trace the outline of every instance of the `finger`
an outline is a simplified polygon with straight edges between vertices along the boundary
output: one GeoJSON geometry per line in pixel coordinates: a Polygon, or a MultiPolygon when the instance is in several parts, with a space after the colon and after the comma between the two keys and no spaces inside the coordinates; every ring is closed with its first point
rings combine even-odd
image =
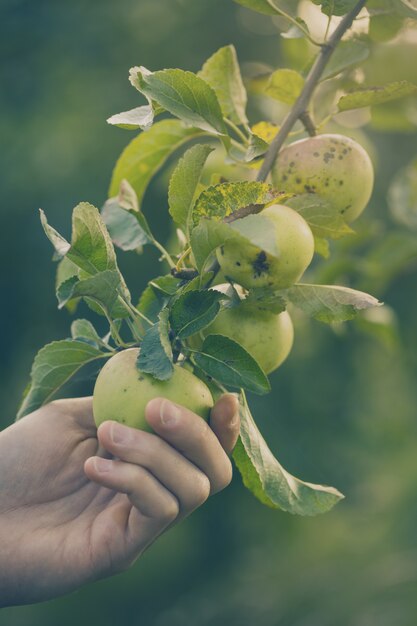
{"type": "Polygon", "coordinates": [[[205,421],[194,413],[187,409],[162,398],[155,398],[149,402],[146,408],[146,419],[156,433],[198,467],[209,479],[211,486],[211,493],[215,493],[228,485],[232,477],[232,469],[230,461],[227,455],[213,431],[205,421]]]}
{"type": "Polygon", "coordinates": [[[215,433],[226,452],[230,454],[233,450],[238,438],[240,426],[239,407],[239,402],[236,395],[229,393],[221,396],[211,411],[210,418],[210,426],[215,433]]]}
{"type": "Polygon", "coordinates": [[[143,467],[116,460],[104,459],[100,457],[90,457],[85,463],[84,468],[85,472],[90,479],[108,488],[127,495],[133,506],[144,516],[153,520],[160,529],[166,527],[175,520],[179,512],[179,504],[175,497],[149,472],[143,467]]]}
{"type": "Polygon", "coordinates": [[[181,516],[185,516],[204,502],[211,493],[211,485],[209,479],[202,471],[169,444],[158,436],[153,434],[122,425],[116,422],[108,421],[100,425],[97,434],[101,445],[112,454],[122,461],[144,467],[177,498],[180,504],[181,516]]]}

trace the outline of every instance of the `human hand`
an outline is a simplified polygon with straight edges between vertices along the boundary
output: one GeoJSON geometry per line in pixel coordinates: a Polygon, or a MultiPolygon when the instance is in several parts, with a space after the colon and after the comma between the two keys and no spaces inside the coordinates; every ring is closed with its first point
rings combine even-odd
{"type": "Polygon", "coordinates": [[[158,536],[198,507],[211,495],[226,487],[231,480],[232,470],[228,456],[236,442],[239,430],[238,403],[235,395],[227,394],[220,398],[211,412],[210,427],[198,416],[161,398],[154,399],[147,406],[146,418],[156,434],[137,430],[112,422],[104,422],[97,431],[93,419],[91,398],[58,400],[43,407],[4,430],[0,434],[0,606],[38,602],[69,592],[88,582],[126,570],[158,536]]]}

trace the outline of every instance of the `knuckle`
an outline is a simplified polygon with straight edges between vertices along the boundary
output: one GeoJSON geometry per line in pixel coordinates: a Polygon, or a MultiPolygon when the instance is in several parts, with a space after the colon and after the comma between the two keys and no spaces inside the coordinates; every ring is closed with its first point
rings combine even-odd
{"type": "Polygon", "coordinates": [[[174,521],[178,517],[179,513],[179,504],[177,500],[173,497],[166,499],[161,507],[159,514],[159,518],[163,521],[167,523],[174,521]]]}
{"type": "Polygon", "coordinates": [[[198,473],[196,480],[194,484],[194,491],[192,501],[192,506],[199,506],[205,502],[208,498],[210,494],[211,490],[211,485],[209,480],[207,476],[202,473],[198,473]]]}
{"type": "Polygon", "coordinates": [[[227,459],[227,461],[224,468],[220,482],[220,489],[224,489],[225,488],[231,483],[233,475],[233,470],[231,462],[227,459]]]}

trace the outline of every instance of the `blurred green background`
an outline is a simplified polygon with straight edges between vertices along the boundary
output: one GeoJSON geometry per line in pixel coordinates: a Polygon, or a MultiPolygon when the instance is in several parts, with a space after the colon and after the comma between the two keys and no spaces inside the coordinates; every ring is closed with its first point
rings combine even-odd
{"type": "MultiPolygon", "coordinates": [[[[417,155],[416,106],[411,102],[375,112],[372,126],[347,131],[359,134],[370,150],[377,168],[377,185],[367,216],[358,227],[365,243],[356,249],[342,243],[336,256],[339,267],[317,267],[318,275],[368,289],[389,305],[392,324],[351,323],[335,329],[296,317],[296,344],[288,361],[272,376],[273,394],[251,402],[260,427],[278,458],[289,471],[312,482],[333,484],[348,496],[330,513],[314,519],[298,518],[262,507],[242,486],[237,475],[231,487],[157,542],[129,572],[87,587],[67,597],[39,605],[6,609],[0,613],[1,626],[65,626],[83,622],[110,626],[117,622],[161,626],[192,624],[200,626],[414,626],[417,622],[417,268],[400,256],[402,237],[415,238],[407,224],[399,225],[388,210],[386,198],[391,179],[417,155]],[[399,244],[388,249],[380,242],[389,233],[399,234],[399,244]]],[[[242,62],[258,61],[281,67],[305,54],[296,43],[282,44],[274,24],[226,0],[111,0],[59,2],[51,0],[3,0],[0,10],[0,46],[1,228],[0,263],[2,351],[0,361],[1,427],[12,422],[35,352],[45,343],[69,335],[70,315],[56,310],[51,249],[38,220],[38,208],[42,206],[54,227],[69,236],[71,208],[84,199],[100,207],[105,199],[113,163],[133,134],[107,125],[106,117],[142,103],[127,79],[129,66],[142,64],[151,69],[178,67],[195,71],[218,47],[233,42],[242,62]]],[[[415,37],[408,36],[394,44],[380,46],[367,63],[367,77],[377,83],[400,78],[417,79],[415,37]]],[[[147,192],[144,209],[162,239],[168,238],[166,175],[160,174],[147,192]]],[[[140,257],[133,253],[118,255],[132,292],[137,295],[155,271],[155,255],[148,250],[140,257]]],[[[74,387],[77,392],[90,393],[92,380],[74,387]]]]}

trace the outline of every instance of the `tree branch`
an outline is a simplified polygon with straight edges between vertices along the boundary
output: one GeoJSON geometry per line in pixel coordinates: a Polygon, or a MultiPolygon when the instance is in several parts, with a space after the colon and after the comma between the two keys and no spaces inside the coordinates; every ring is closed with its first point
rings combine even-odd
{"type": "Polygon", "coordinates": [[[279,131],[271,143],[257,177],[257,181],[265,181],[272,168],[277,156],[285,141],[289,133],[297,121],[307,111],[312,96],[316,88],[325,68],[337,45],[347,30],[351,27],[353,22],[366,3],[366,0],[359,0],[353,9],[347,14],[343,18],[331,36],[326,43],[322,45],[321,49],[306,79],[304,87],[299,97],[285,119],[279,131]]]}

